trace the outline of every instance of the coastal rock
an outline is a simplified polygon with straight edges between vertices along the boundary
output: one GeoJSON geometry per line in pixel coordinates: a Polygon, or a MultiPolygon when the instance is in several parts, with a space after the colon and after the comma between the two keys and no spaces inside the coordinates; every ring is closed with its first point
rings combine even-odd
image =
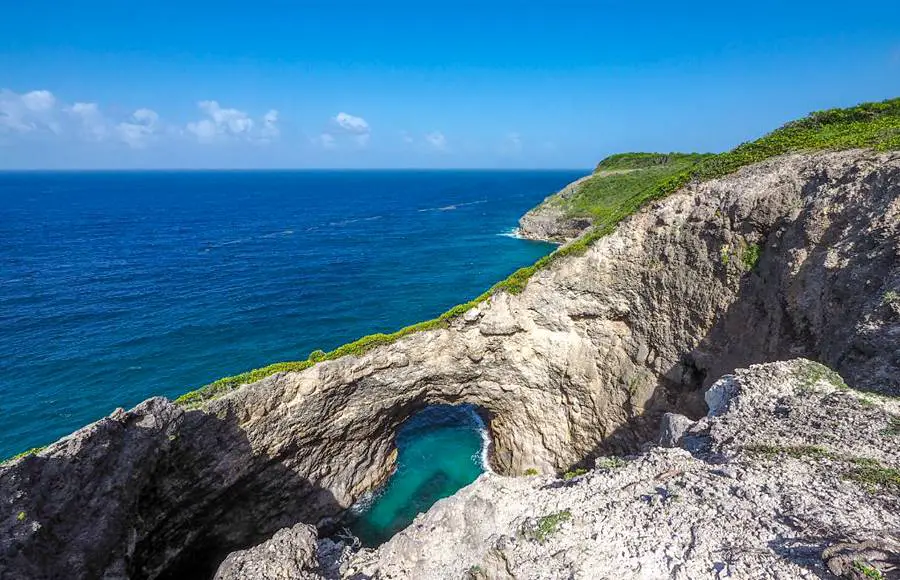
{"type": "Polygon", "coordinates": [[[829,572],[847,578],[895,578],[900,551],[895,530],[900,529],[900,489],[870,482],[859,469],[862,464],[888,470],[900,468],[895,441],[883,433],[898,418],[900,400],[877,399],[832,383],[823,366],[804,360],[757,365],[739,371],[731,379],[738,387],[732,404],[721,414],[701,420],[712,445],[707,453],[692,454],[682,449],[656,448],[566,482],[551,476],[512,478],[489,473],[415,519],[413,524],[372,553],[359,554],[349,565],[344,577],[424,579],[481,578],[571,579],[712,578],[830,578],[829,572]],[[859,575],[863,569],[879,575],[859,575]]]}
{"type": "Polygon", "coordinates": [[[218,569],[214,580],[315,580],[323,577],[317,573],[319,566],[317,558],[317,533],[314,527],[302,523],[293,527],[280,530],[269,540],[251,549],[235,552],[229,555],[218,569]]]}
{"type": "Polygon", "coordinates": [[[694,421],[683,415],[675,413],[664,413],[660,426],[659,445],[666,447],[674,447],[678,446],[688,428],[693,425],[694,421]]]}
{"type": "Polygon", "coordinates": [[[549,197],[536,207],[525,214],[519,221],[518,233],[522,238],[559,243],[564,243],[578,237],[591,226],[592,220],[585,217],[569,217],[561,206],[560,201],[568,198],[575,194],[583,182],[592,176],[585,176],[571,183],[555,194],[549,197]]]}
{"type": "MultiPolygon", "coordinates": [[[[480,317],[461,317],[360,354],[323,362],[300,372],[281,372],[237,389],[194,410],[153,399],[72,434],[37,454],[0,466],[0,577],[211,577],[227,555],[268,541],[277,531],[301,523],[334,529],[340,517],[360,497],[386,480],[396,461],[396,429],[413,414],[431,404],[474,404],[488,421],[495,473],[464,494],[473,514],[452,516],[470,528],[479,550],[493,533],[485,566],[507,565],[528,577],[517,558],[528,558],[491,486],[523,506],[539,505],[538,517],[564,510],[551,493],[543,504],[530,504],[532,480],[505,479],[531,468],[547,475],[590,463],[595,457],[633,453],[658,436],[659,421],[666,411],[701,420],[684,434],[695,452],[733,452],[716,431],[734,427],[709,416],[703,392],[725,373],[759,362],[802,356],[817,360],[837,371],[852,388],[900,395],[900,318],[885,302],[900,288],[900,158],[891,153],[849,151],[783,156],[701,184],[693,184],[621,222],[616,231],[594,243],[581,255],[569,255],[538,271],[520,294],[498,293],[479,306],[480,317]]],[[[635,479],[608,481],[640,491],[648,510],[627,510],[608,529],[613,539],[642,528],[669,500],[641,482],[670,470],[690,472],[697,497],[722,475],[706,475],[711,465],[683,450],[655,451],[623,471],[635,479]]],[[[696,505],[697,513],[678,511],[672,522],[659,524],[671,537],[646,553],[650,578],[669,545],[674,563],[689,549],[692,521],[721,520],[709,529],[717,540],[697,538],[719,549],[728,525],[751,518],[753,502],[722,515],[713,496],[696,505]]],[[[735,441],[804,437],[772,419],[730,431],[735,441]]],[[[892,522],[853,494],[828,518],[833,523],[859,507],[861,519],[885,527],[892,522]]],[[[792,474],[737,464],[756,483],[740,493],[759,494],[792,474]]],[[[726,418],[752,398],[741,385],[727,404],[712,403],[726,418]]],[[[432,544],[408,544],[404,561],[419,562],[432,544]]],[[[639,543],[609,560],[634,569],[631,555],[647,547],[639,543]]],[[[785,462],[798,480],[823,474],[794,462],[785,462]]],[[[581,529],[575,511],[560,526],[581,529]]],[[[727,552],[708,566],[728,565],[727,552]]],[[[862,448],[872,442],[849,434],[862,448]]],[[[835,476],[826,481],[836,487],[843,481],[835,476]]]]}

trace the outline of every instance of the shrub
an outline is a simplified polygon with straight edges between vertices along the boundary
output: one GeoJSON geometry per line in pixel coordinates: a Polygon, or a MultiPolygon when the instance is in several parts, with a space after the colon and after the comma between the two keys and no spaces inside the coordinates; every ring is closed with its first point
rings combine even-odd
{"type": "Polygon", "coordinates": [[[543,543],[553,534],[558,530],[561,524],[571,519],[571,513],[568,509],[541,517],[538,521],[534,536],[539,542],[543,543]]]}
{"type": "Polygon", "coordinates": [[[533,468],[529,468],[524,471],[524,475],[527,476],[534,476],[539,475],[539,471],[537,469],[533,468]]]}
{"type": "Polygon", "coordinates": [[[563,479],[567,481],[583,475],[587,473],[587,470],[582,468],[578,468],[571,471],[564,472],[563,479]]]}
{"type": "Polygon", "coordinates": [[[322,350],[318,349],[313,351],[312,351],[308,357],[308,361],[314,363],[320,362],[326,359],[326,353],[322,350]]]}

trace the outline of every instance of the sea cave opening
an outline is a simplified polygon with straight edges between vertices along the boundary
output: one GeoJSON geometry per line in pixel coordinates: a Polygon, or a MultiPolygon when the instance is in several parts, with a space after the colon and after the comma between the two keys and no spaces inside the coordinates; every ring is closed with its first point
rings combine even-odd
{"type": "Polygon", "coordinates": [[[382,487],[361,500],[354,506],[349,524],[350,531],[367,547],[377,547],[411,524],[417,515],[426,511],[437,501],[451,495],[472,482],[489,467],[488,460],[490,438],[486,424],[479,409],[472,405],[431,405],[407,419],[397,431],[396,442],[398,453],[395,471],[382,487]]]}

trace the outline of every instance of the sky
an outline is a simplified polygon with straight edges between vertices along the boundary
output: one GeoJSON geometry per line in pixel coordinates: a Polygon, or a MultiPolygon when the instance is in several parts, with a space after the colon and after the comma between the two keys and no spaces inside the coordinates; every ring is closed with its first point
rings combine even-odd
{"type": "Polygon", "coordinates": [[[0,19],[0,169],[390,168],[588,168],[610,153],[626,151],[721,151],[757,137],[806,112],[900,96],[900,1],[872,0],[856,4],[827,1],[692,2],[470,2],[352,2],[161,0],[146,2],[56,0],[7,3],[0,19]]]}

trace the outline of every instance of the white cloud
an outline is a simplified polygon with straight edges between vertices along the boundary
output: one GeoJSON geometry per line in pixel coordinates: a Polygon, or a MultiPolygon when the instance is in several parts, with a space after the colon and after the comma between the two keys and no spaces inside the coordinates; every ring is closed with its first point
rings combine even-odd
{"type": "Polygon", "coordinates": [[[438,131],[434,131],[425,135],[426,141],[434,148],[438,150],[445,150],[447,143],[446,138],[442,133],[438,131]]]}
{"type": "Polygon", "coordinates": [[[329,133],[325,132],[318,136],[313,138],[311,141],[315,144],[325,149],[335,149],[337,145],[335,137],[329,133]]]}
{"type": "Polygon", "coordinates": [[[160,130],[159,120],[159,116],[155,111],[145,108],[135,110],[130,120],[120,123],[116,127],[116,131],[120,139],[129,146],[136,149],[142,148],[148,144],[160,130]]]}
{"type": "Polygon", "coordinates": [[[205,117],[182,126],[166,123],[157,112],[149,108],[139,108],[126,118],[111,116],[95,102],[75,102],[71,104],[60,102],[54,94],[46,90],[36,90],[20,94],[8,89],[0,89],[0,136],[5,144],[15,144],[17,138],[42,139],[61,138],[71,141],[120,143],[137,150],[162,140],[183,139],[187,134],[203,144],[222,139],[238,140],[258,144],[266,144],[280,136],[279,111],[271,109],[258,120],[238,109],[222,107],[215,99],[197,103],[205,117]]]}
{"type": "Polygon", "coordinates": [[[335,123],[344,130],[348,132],[361,135],[370,133],[370,127],[365,119],[342,112],[339,112],[334,118],[335,123]]]}
{"type": "Polygon", "coordinates": [[[26,133],[44,131],[49,131],[56,134],[60,133],[60,126],[57,120],[55,107],[56,99],[52,93],[45,90],[37,90],[23,94],[19,94],[7,89],[0,89],[0,132],[26,133]]]}
{"type": "Polygon", "coordinates": [[[216,100],[200,101],[197,106],[210,118],[188,123],[186,127],[187,131],[195,136],[200,143],[211,143],[218,140],[229,139],[241,139],[263,143],[277,137],[280,132],[277,124],[279,115],[277,110],[270,110],[263,116],[261,128],[246,112],[231,108],[223,108],[216,100]]]}
{"type": "Polygon", "coordinates": [[[68,113],[74,117],[80,125],[80,131],[82,136],[88,140],[97,141],[105,140],[109,133],[109,123],[101,113],[97,103],[91,103],[77,102],[67,109],[68,113]]]}
{"type": "Polygon", "coordinates": [[[35,90],[37,91],[32,91],[22,96],[21,99],[26,108],[34,112],[46,111],[54,108],[55,104],[55,97],[50,91],[44,90],[35,90]]]}
{"type": "Polygon", "coordinates": [[[406,131],[401,131],[400,135],[402,140],[405,142],[403,143],[411,144],[414,142],[414,138],[406,131]]]}

